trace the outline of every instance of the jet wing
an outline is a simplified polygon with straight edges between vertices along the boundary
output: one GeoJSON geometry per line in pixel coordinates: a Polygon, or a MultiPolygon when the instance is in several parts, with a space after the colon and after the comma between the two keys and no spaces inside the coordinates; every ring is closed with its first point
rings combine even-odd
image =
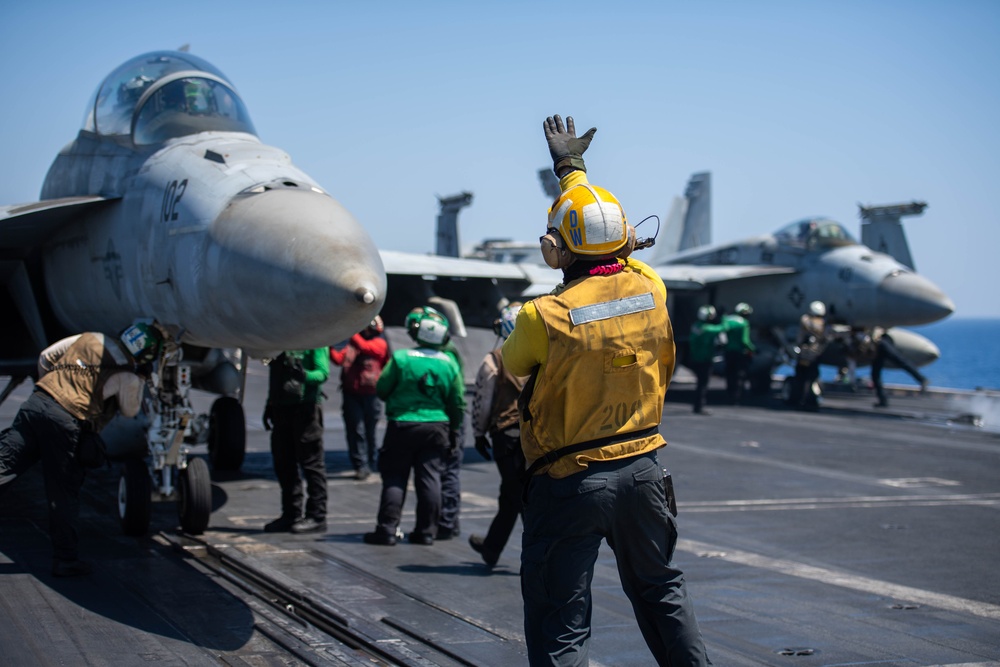
{"type": "Polygon", "coordinates": [[[552,269],[545,265],[530,263],[518,263],[517,265],[530,284],[521,293],[522,300],[551,293],[562,282],[563,276],[562,271],[552,269]]]}
{"type": "Polygon", "coordinates": [[[5,310],[5,347],[0,352],[0,373],[15,378],[8,388],[12,388],[21,379],[34,373],[38,352],[47,344],[41,315],[29,275],[26,262],[33,249],[52,238],[59,229],[79,219],[83,214],[114,200],[97,196],[82,196],[48,200],[27,204],[0,207],[0,284],[3,288],[4,306],[13,310],[5,310]]]}
{"type": "MultiPolygon", "coordinates": [[[[699,291],[712,284],[733,280],[763,276],[796,273],[795,269],[787,267],[763,266],[712,266],[690,265],[662,265],[654,268],[669,291],[699,291]]],[[[532,284],[524,291],[525,296],[535,296],[551,292],[562,281],[562,273],[540,265],[521,265],[532,284]]]]}
{"type": "Polygon", "coordinates": [[[431,276],[464,279],[486,278],[501,281],[514,281],[528,286],[519,291],[523,299],[550,293],[562,280],[562,272],[541,265],[526,263],[508,263],[466,258],[456,258],[430,254],[424,255],[393,251],[381,250],[380,253],[387,275],[431,276]]]}
{"type": "Polygon", "coordinates": [[[476,259],[467,259],[433,255],[426,255],[384,250],[379,250],[387,274],[422,276],[426,275],[441,277],[468,278],[494,278],[502,280],[530,280],[525,272],[516,264],[492,262],[476,259]]]}
{"type": "Polygon", "coordinates": [[[664,282],[668,290],[683,291],[698,291],[710,285],[723,282],[766,276],[792,274],[797,272],[795,268],[764,265],[717,265],[670,264],[653,267],[664,282]]]}
{"type": "Polygon", "coordinates": [[[0,207],[0,251],[26,250],[41,244],[45,240],[51,238],[57,230],[77,219],[80,215],[115,199],[96,196],[80,196],[48,200],[27,204],[0,207]]]}

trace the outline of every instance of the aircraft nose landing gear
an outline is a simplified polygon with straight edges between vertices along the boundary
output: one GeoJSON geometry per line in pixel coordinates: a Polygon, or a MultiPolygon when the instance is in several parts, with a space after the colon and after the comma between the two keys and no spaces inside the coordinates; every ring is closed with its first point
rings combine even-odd
{"type": "Polygon", "coordinates": [[[146,412],[151,418],[146,437],[148,454],[145,460],[134,458],[126,460],[119,483],[118,507],[123,533],[139,537],[148,531],[151,517],[152,494],[155,490],[161,499],[176,498],[181,530],[193,534],[201,534],[208,527],[212,504],[211,477],[206,459],[191,455],[191,443],[198,443],[207,420],[210,433],[214,422],[217,430],[215,456],[237,469],[242,462],[245,437],[242,420],[242,407],[236,399],[225,397],[216,401],[210,420],[197,419],[188,396],[190,385],[190,367],[175,361],[164,365],[158,388],[146,403],[146,412]]]}

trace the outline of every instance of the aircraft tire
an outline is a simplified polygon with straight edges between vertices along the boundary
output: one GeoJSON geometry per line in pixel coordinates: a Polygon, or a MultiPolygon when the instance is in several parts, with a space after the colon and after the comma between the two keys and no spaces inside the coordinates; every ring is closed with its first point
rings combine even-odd
{"type": "Polygon", "coordinates": [[[144,459],[126,459],[119,482],[118,501],[119,516],[123,533],[129,536],[144,536],[147,532],[150,524],[152,503],[152,484],[148,469],[144,459]]]}
{"type": "Polygon", "coordinates": [[[180,472],[178,483],[178,511],[181,527],[187,533],[196,535],[204,532],[208,525],[211,511],[211,498],[212,492],[210,475],[208,466],[204,459],[196,457],[189,460],[187,467],[180,472]]]}
{"type": "Polygon", "coordinates": [[[239,471],[245,458],[246,438],[245,416],[242,405],[235,397],[223,396],[214,401],[209,418],[208,451],[212,469],[218,471],[239,471]]]}

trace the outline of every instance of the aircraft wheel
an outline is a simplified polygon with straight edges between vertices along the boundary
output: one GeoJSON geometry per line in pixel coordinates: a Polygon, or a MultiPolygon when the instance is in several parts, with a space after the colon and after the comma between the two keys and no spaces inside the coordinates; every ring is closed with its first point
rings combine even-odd
{"type": "Polygon", "coordinates": [[[211,511],[211,482],[208,466],[203,458],[192,458],[185,469],[180,472],[178,483],[178,511],[181,527],[186,532],[190,534],[201,534],[207,528],[211,511]]]}
{"type": "Polygon", "coordinates": [[[142,536],[146,534],[150,524],[152,501],[152,485],[148,470],[144,460],[140,459],[128,459],[125,463],[119,482],[118,499],[118,508],[123,534],[131,536],[142,536]]]}
{"type": "Polygon", "coordinates": [[[213,469],[219,471],[239,471],[244,460],[246,441],[245,418],[242,406],[238,400],[232,397],[225,396],[215,400],[210,411],[208,445],[209,458],[213,469]]]}

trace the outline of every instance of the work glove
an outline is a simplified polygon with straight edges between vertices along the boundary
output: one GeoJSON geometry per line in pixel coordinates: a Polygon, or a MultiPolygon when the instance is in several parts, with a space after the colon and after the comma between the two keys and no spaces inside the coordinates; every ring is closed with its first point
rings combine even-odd
{"type": "Polygon", "coordinates": [[[475,438],[475,444],[474,442],[475,450],[487,461],[491,461],[491,456],[490,452],[491,444],[484,434],[475,438]]]}
{"type": "Polygon", "coordinates": [[[273,428],[273,424],[271,408],[269,403],[265,405],[264,411],[262,416],[262,420],[263,426],[265,431],[269,431],[273,428]]]}
{"type": "Polygon", "coordinates": [[[562,118],[558,115],[546,118],[543,124],[543,128],[553,163],[553,170],[557,176],[561,177],[563,168],[575,169],[586,172],[586,168],[582,156],[589,146],[596,131],[596,127],[592,127],[581,137],[577,137],[573,118],[568,116],[564,128],[562,118]]]}
{"type": "Polygon", "coordinates": [[[457,456],[460,445],[459,440],[459,432],[453,429],[449,431],[448,442],[448,447],[446,453],[449,459],[455,458],[457,456]]]}

